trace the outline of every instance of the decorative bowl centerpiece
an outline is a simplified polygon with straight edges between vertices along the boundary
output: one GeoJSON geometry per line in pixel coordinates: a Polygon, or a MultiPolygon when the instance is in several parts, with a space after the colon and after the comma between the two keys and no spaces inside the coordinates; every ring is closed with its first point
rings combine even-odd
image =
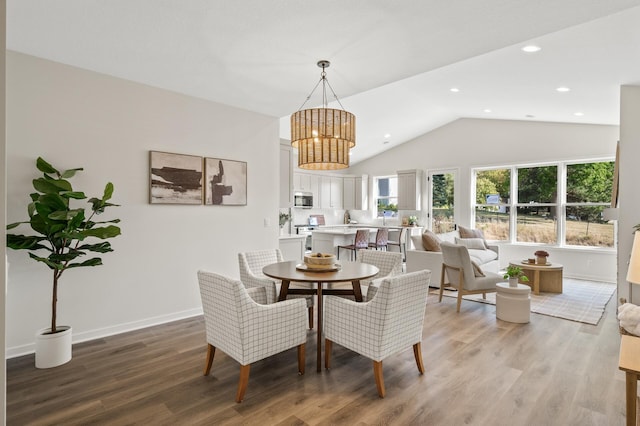
{"type": "Polygon", "coordinates": [[[334,268],[336,262],[336,258],[335,254],[325,253],[310,253],[304,255],[304,262],[308,269],[329,269],[334,268]]]}

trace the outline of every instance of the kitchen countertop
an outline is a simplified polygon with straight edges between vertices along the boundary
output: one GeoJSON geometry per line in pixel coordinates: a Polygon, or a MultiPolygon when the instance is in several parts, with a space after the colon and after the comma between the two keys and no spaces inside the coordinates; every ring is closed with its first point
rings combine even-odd
{"type": "Polygon", "coordinates": [[[291,234],[284,234],[279,236],[279,239],[283,240],[286,239],[305,239],[306,237],[306,235],[291,234]]]}

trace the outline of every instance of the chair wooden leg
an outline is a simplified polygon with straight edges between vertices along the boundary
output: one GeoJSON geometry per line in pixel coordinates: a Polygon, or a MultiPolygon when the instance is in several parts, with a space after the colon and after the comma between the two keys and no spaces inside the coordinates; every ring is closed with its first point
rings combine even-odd
{"type": "Polygon", "coordinates": [[[439,294],[439,303],[442,302],[444,287],[445,268],[443,264],[441,271],[441,276],[439,294]]]}
{"type": "Polygon", "coordinates": [[[215,355],[215,348],[212,344],[208,344],[206,361],[205,362],[204,374],[202,375],[206,376],[209,375],[212,365],[213,360],[215,355]]]}
{"type": "Polygon", "coordinates": [[[459,313],[462,299],[462,296],[464,284],[464,277],[463,270],[459,268],[459,273],[457,289],[458,293],[457,304],[457,313],[459,313]]]}
{"type": "Polygon", "coordinates": [[[300,375],[304,375],[305,371],[305,343],[298,345],[297,349],[298,363],[298,371],[300,375]]]}
{"type": "Polygon", "coordinates": [[[238,403],[242,402],[247,387],[250,371],[250,365],[241,365],[240,370],[240,374],[238,388],[236,396],[236,402],[238,403]]]}
{"type": "Polygon", "coordinates": [[[380,398],[384,398],[385,394],[385,389],[383,375],[382,361],[373,361],[373,367],[376,385],[378,392],[380,398]]]}
{"type": "Polygon", "coordinates": [[[424,368],[422,358],[421,347],[421,343],[419,342],[413,345],[414,356],[416,361],[417,367],[421,375],[424,374],[424,368]]]}
{"type": "Polygon", "coordinates": [[[309,329],[313,329],[314,328],[313,311],[314,313],[313,306],[310,306],[308,309],[309,323],[309,329]]]}
{"type": "Polygon", "coordinates": [[[483,292],[482,294],[482,298],[486,300],[486,292],[483,292]]]}
{"type": "Polygon", "coordinates": [[[330,369],[331,359],[332,345],[332,341],[328,339],[325,339],[325,369],[330,369]]]}

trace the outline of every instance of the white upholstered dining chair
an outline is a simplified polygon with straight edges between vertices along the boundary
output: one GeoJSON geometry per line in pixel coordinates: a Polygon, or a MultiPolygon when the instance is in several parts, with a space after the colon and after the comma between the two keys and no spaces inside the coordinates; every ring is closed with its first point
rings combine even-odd
{"type": "MultiPolygon", "coordinates": [[[[238,253],[240,279],[247,288],[258,287],[264,287],[267,295],[267,303],[274,303],[277,301],[280,289],[280,281],[266,276],[262,273],[262,269],[267,265],[283,261],[283,257],[280,249],[269,249],[265,250],[238,253]]],[[[314,300],[312,295],[289,295],[288,298],[305,298],[308,309],[308,314],[309,328],[313,330],[313,312],[314,300]]]]}
{"type": "Polygon", "coordinates": [[[420,374],[424,373],[421,348],[422,333],[431,271],[424,270],[383,279],[377,292],[371,301],[361,303],[335,296],[326,296],[325,303],[324,335],[325,339],[325,366],[328,370],[331,366],[332,343],[335,343],[373,360],[373,368],[378,394],[382,399],[386,392],[383,378],[382,361],[388,357],[412,346],[417,367],[420,374]]]}
{"type": "MultiPolygon", "coordinates": [[[[198,278],[203,308],[208,348],[204,371],[205,376],[209,375],[217,348],[241,364],[240,374],[236,397],[236,402],[242,402],[247,387],[250,370],[250,364],[297,346],[299,374],[304,374],[305,366],[306,316],[305,302],[300,299],[293,299],[273,304],[258,304],[251,298],[248,291],[240,281],[232,279],[210,272],[198,271],[198,278]]],[[[264,292],[263,288],[252,288],[252,292],[260,291],[264,292]]]]}
{"type": "Polygon", "coordinates": [[[457,288],[457,304],[456,311],[460,312],[462,297],[468,294],[482,294],[486,299],[486,292],[496,292],[496,283],[505,281],[503,276],[492,272],[482,271],[476,264],[475,268],[470,258],[468,250],[466,246],[445,242],[441,242],[441,249],[443,262],[441,272],[440,283],[439,302],[442,301],[445,286],[457,288]],[[449,282],[445,283],[447,276],[449,282]]]}
{"type": "Polygon", "coordinates": [[[361,281],[361,286],[367,287],[366,296],[366,301],[371,300],[378,289],[379,284],[383,278],[392,277],[402,273],[403,257],[402,253],[394,252],[371,250],[360,250],[358,254],[358,262],[370,264],[376,266],[379,270],[378,274],[368,279],[361,281]]]}

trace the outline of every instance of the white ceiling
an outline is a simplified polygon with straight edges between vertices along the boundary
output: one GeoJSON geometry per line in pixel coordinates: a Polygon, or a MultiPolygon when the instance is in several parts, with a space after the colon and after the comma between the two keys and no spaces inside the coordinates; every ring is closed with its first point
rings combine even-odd
{"type": "MultiPolygon", "coordinates": [[[[353,164],[461,117],[469,117],[607,124],[619,123],[619,85],[640,83],[640,0],[402,0],[325,0],[317,2],[288,0],[7,0],[7,47],[12,50],[281,118],[281,136],[288,139],[288,115],[299,108],[321,76],[315,62],[323,58],[332,61],[326,76],[345,108],[357,116],[357,144],[352,153],[353,164]],[[530,42],[543,47],[540,52],[528,55],[519,49],[530,42]],[[558,86],[570,87],[571,92],[557,93],[558,86]],[[461,89],[457,94],[450,91],[451,86],[461,89]]],[[[322,101],[318,90],[305,107],[317,106],[322,101]]]]}

